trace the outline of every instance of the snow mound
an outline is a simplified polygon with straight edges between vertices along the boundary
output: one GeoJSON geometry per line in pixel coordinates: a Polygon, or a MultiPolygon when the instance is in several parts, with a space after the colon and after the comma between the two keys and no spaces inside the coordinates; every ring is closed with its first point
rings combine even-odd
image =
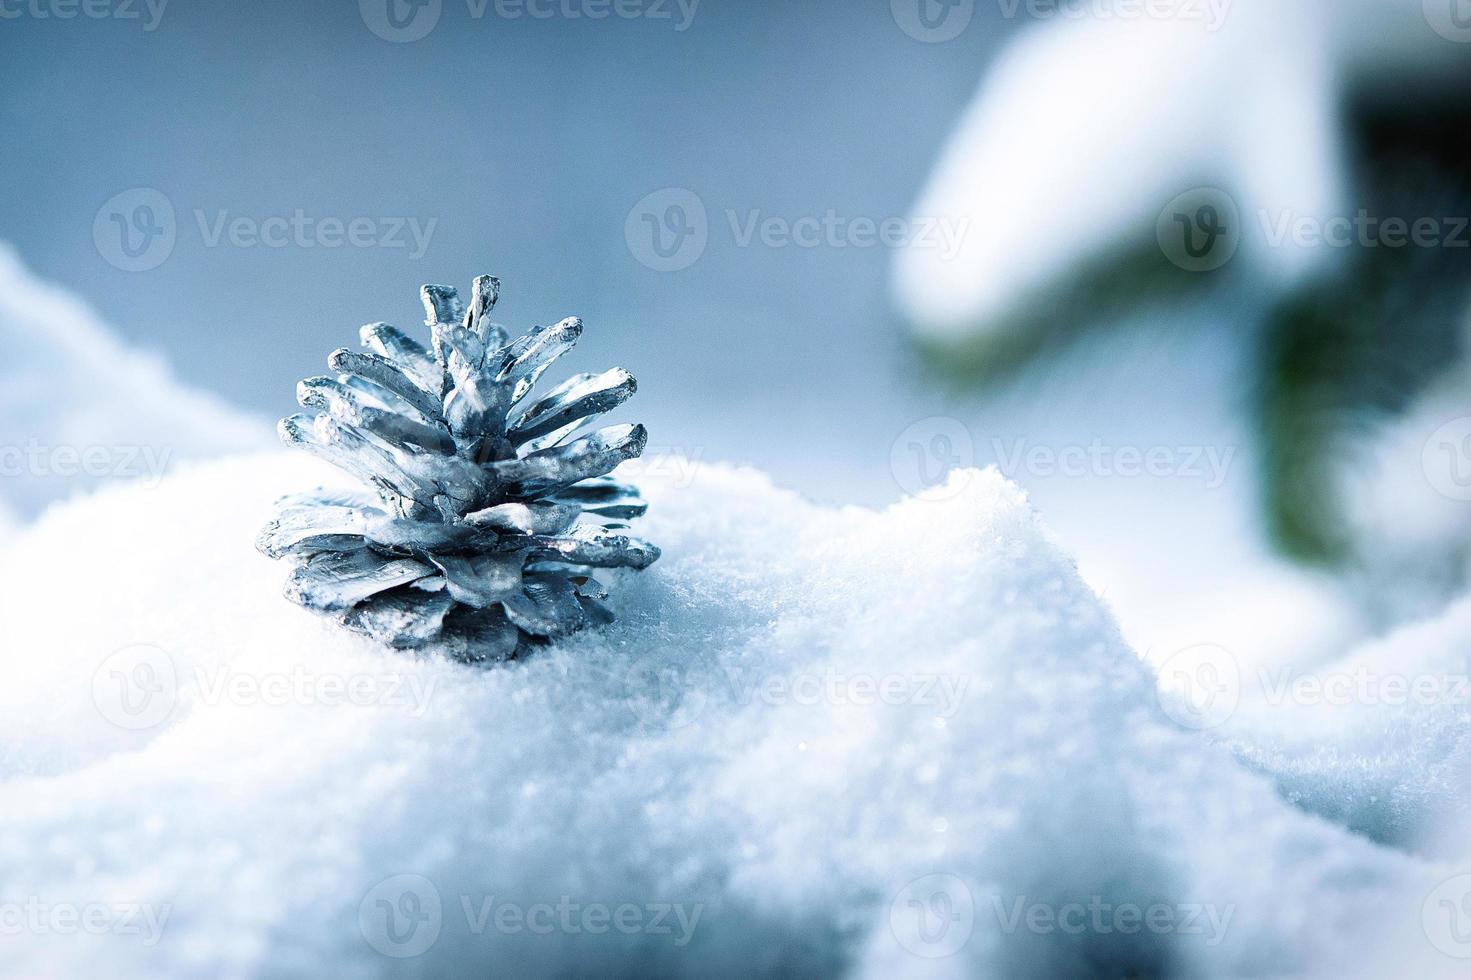
{"type": "Polygon", "coordinates": [[[664,548],[664,559],[614,592],[619,621],[507,667],[485,670],[392,653],[341,631],[280,598],[285,571],[250,546],[276,495],[342,479],[313,461],[281,454],[203,464],[155,486],[119,487],[51,511],[0,558],[8,653],[0,712],[0,868],[8,946],[0,972],[19,977],[291,976],[680,975],[1062,976],[1351,974],[1359,942],[1427,945],[1420,909],[1449,870],[1373,843],[1291,806],[1223,749],[1171,722],[1143,665],[1014,487],[992,472],[957,472],[943,489],[881,511],[818,508],[749,471],[699,464],[689,484],[643,469],[652,510],[640,529],[664,548]]]}
{"type": "Polygon", "coordinates": [[[23,516],[32,516],[50,502],[106,482],[157,481],[177,462],[193,457],[213,457],[236,452],[263,450],[274,444],[270,422],[238,411],[212,395],[178,382],[162,359],[125,346],[85,303],[66,290],[34,278],[13,248],[0,241],[0,370],[0,500],[23,516]]]}
{"type": "Polygon", "coordinates": [[[1455,605],[1435,619],[1402,628],[1332,663],[1308,671],[1280,665],[1261,665],[1242,672],[1247,695],[1222,731],[1247,765],[1270,776],[1286,799],[1382,843],[1416,852],[1446,857],[1471,858],[1464,831],[1471,820],[1471,615],[1471,598],[1455,605]]]}
{"type": "MultiPolygon", "coordinates": [[[[1462,55],[1431,27],[1433,3],[1413,0],[1307,0],[1289,5],[1265,0],[1164,0],[1129,7],[1104,2],[1042,6],[1058,15],[1013,36],[993,62],[910,214],[919,223],[942,217],[966,230],[958,250],[910,246],[897,254],[892,277],[895,300],[921,338],[946,343],[990,336],[1061,293],[1089,285],[1077,307],[1132,287],[1120,279],[1141,257],[1162,258],[1161,245],[1185,268],[1194,268],[1169,235],[1172,214],[1207,204],[1237,212],[1241,230],[1233,238],[1266,288],[1288,286],[1333,258],[1329,250],[1276,241],[1259,215],[1327,218],[1353,212],[1339,109],[1350,87],[1373,92],[1434,91],[1457,82],[1462,55]]],[[[1219,251],[1213,269],[1232,258],[1219,251]]]]}

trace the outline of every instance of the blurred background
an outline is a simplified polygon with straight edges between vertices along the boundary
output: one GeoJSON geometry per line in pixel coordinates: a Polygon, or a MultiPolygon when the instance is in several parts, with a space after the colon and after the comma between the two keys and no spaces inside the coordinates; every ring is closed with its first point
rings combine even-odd
{"type": "MultiPolygon", "coordinates": [[[[749,464],[818,501],[876,505],[938,488],[955,467],[995,465],[1025,487],[1147,657],[1196,643],[1223,643],[1243,657],[1314,660],[1443,604],[1464,582],[1471,443],[1460,339],[1465,320],[1465,111],[1471,12],[1460,0],[1159,0],[822,0],[382,0],[307,5],[276,0],[0,0],[0,169],[13,177],[0,200],[0,317],[5,442],[12,446],[167,445],[172,460],[270,444],[269,422],[293,410],[294,386],[367,321],[417,324],[419,284],[502,277],[501,320],[519,328],[580,314],[589,326],[571,369],[617,362],[637,375],[654,455],[749,464]],[[1433,232],[1395,246],[1383,221],[1435,221],[1433,232]]],[[[17,523],[112,474],[60,475],[53,459],[7,469],[0,495],[17,523]]]]}
{"type": "Polygon", "coordinates": [[[357,3],[172,2],[149,32],[146,7],[140,20],[19,18],[2,24],[4,170],[32,177],[0,199],[0,228],[38,275],[73,288],[131,343],[165,352],[181,378],[272,418],[292,409],[296,379],[321,371],[327,351],[355,341],[358,324],[383,319],[413,328],[422,318],[416,293],[421,282],[467,283],[485,271],[503,278],[502,320],[524,327],[575,313],[587,322],[585,361],[623,363],[643,382],[639,404],[656,444],[766,467],[780,479],[832,500],[889,500],[887,443],[928,401],[905,364],[906,339],[886,298],[891,249],[744,245],[730,232],[726,209],[748,218],[903,218],[1007,23],[980,24],[950,45],[921,44],[898,29],[885,1],[862,6],[816,2],[638,2],[638,18],[570,16],[500,16],[493,0],[478,19],[465,0],[402,9],[435,26],[423,39],[395,44],[373,33],[357,3]],[[710,234],[702,255],[677,272],[650,269],[625,241],[625,220],[643,197],[664,188],[685,188],[706,204],[710,234]],[[112,196],[138,187],[155,189],[173,206],[176,235],[169,257],[146,272],[120,269],[94,245],[94,216],[112,196]],[[369,219],[369,246],[319,247],[318,227],[280,247],[209,239],[220,220],[290,218],[299,210],[311,221],[369,219]],[[887,485],[848,486],[879,474],[887,485]]]}

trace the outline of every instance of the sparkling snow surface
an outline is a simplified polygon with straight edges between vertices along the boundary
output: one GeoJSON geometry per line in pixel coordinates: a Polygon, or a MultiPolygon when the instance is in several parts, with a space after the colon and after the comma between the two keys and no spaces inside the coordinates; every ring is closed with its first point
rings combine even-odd
{"type": "MultiPolygon", "coordinates": [[[[944,489],[881,511],[817,508],[748,470],[645,464],[639,477],[653,507],[639,529],[664,548],[663,560],[614,588],[620,622],[504,668],[477,669],[397,654],[340,631],[280,598],[286,568],[254,553],[251,542],[277,494],[344,479],[310,460],[279,454],[208,463],[153,486],[118,487],[52,510],[0,556],[8,658],[0,698],[1,974],[19,977],[713,975],[843,972],[868,976],[1351,975],[1376,965],[1368,950],[1390,949],[1425,975],[1455,975],[1456,933],[1440,922],[1440,900],[1457,901],[1455,849],[1426,843],[1445,828],[1449,754],[1419,752],[1426,740],[1459,751],[1465,706],[1392,722],[1393,771],[1331,758],[1334,745],[1374,747],[1385,717],[1360,710],[1310,729],[1328,763],[1309,755],[1281,763],[1291,711],[1243,702],[1218,730],[1196,731],[1135,654],[1014,487],[992,472],[960,471],[944,489]],[[1366,781],[1402,787],[1388,813],[1343,802],[1366,781]],[[1347,809],[1372,832],[1358,834],[1313,813],[1347,809]],[[1237,759],[1285,771],[1283,791],[1237,759]],[[1302,809],[1283,799],[1296,786],[1312,797],[1302,809]]],[[[1465,669],[1464,612],[1403,644],[1465,669]]],[[[1394,657],[1396,637],[1362,656],[1394,657]]]]}

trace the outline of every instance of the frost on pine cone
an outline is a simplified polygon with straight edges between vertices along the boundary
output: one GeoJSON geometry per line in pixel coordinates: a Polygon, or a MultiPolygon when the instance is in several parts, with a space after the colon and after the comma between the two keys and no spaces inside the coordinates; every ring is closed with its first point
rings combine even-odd
{"type": "Polygon", "coordinates": [[[611,619],[595,569],[645,568],[660,556],[655,546],[621,532],[647,508],[636,491],[606,477],[620,462],[640,456],[647,438],[643,425],[615,425],[573,438],[582,424],[628,400],[637,382],[622,369],[574,376],[532,401],[526,399],[542,373],[578,341],[582,322],[573,317],[513,339],[488,317],[498,296],[498,279],[476,278],[468,311],[452,287],[423,286],[432,351],[384,322],[360,330],[365,353],[339,349],[327,361],[337,377],[311,377],[298,385],[299,403],[320,413],[290,416],[279,424],[282,438],[352,473],[372,486],[374,493],[310,492],[286,497],[256,543],[262,553],[297,564],[286,585],[287,598],[399,649],[432,648],[466,661],[504,660],[531,644],[611,619]]]}

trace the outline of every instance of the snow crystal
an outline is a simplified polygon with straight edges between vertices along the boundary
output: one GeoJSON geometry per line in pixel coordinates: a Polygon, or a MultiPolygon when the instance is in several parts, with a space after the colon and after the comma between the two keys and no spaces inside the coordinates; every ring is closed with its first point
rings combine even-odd
{"type": "Polygon", "coordinates": [[[1414,943],[1423,953],[1422,904],[1450,871],[1302,812],[1205,734],[1178,726],[1155,694],[1155,680],[1011,484],[992,472],[957,472],[944,490],[879,511],[813,506],[754,472],[699,463],[691,484],[644,477],[652,508],[639,529],[664,548],[664,559],[613,592],[619,621],[504,668],[476,669],[382,650],[283,600],[281,567],[254,553],[252,539],[276,495],[343,479],[314,461],[279,454],[207,463],[153,486],[118,487],[51,511],[0,558],[9,655],[0,704],[0,879],[10,932],[1,972],[19,976],[416,976],[608,974],[1001,976],[1351,974],[1360,943],[1414,943]]]}

